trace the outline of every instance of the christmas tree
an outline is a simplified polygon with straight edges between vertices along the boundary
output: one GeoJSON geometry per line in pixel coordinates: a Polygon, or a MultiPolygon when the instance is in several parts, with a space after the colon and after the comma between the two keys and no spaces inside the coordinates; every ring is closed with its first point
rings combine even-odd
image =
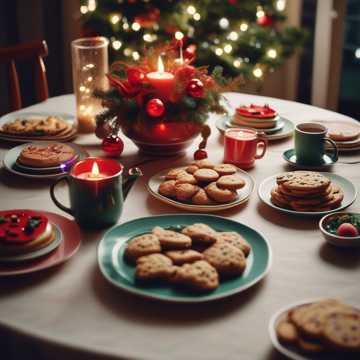
{"type": "Polygon", "coordinates": [[[220,64],[227,75],[243,75],[246,79],[262,81],[266,72],[271,71],[280,66],[295,50],[303,44],[306,36],[303,30],[293,27],[284,27],[286,0],[202,0],[196,1],[168,0],[82,0],[80,9],[84,35],[100,35],[108,37],[111,41],[110,60],[139,60],[144,47],[163,43],[176,38],[184,42],[184,58],[195,58],[195,65],[209,65],[211,69],[220,64]]]}

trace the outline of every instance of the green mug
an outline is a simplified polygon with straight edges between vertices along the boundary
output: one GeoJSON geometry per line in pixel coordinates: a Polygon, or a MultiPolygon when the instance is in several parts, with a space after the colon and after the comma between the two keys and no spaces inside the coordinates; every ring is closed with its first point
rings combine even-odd
{"type": "Polygon", "coordinates": [[[50,194],[51,198],[57,207],[73,216],[78,224],[83,227],[90,228],[97,228],[110,226],[116,223],[121,215],[124,201],[136,179],[143,174],[139,168],[131,168],[127,177],[123,181],[123,165],[114,160],[97,158],[88,158],[75,164],[68,175],[63,176],[57,179],[50,187],[50,194]],[[55,195],[55,186],[62,181],[66,181],[69,187],[70,199],[70,207],[66,207],[58,201],[55,195]]]}
{"type": "Polygon", "coordinates": [[[295,146],[296,160],[299,164],[310,165],[320,165],[324,162],[323,157],[326,152],[325,147],[326,142],[328,142],[332,149],[332,153],[328,154],[335,163],[338,159],[338,150],[335,142],[326,136],[327,132],[327,128],[321,124],[315,123],[301,123],[295,127],[295,146]]]}

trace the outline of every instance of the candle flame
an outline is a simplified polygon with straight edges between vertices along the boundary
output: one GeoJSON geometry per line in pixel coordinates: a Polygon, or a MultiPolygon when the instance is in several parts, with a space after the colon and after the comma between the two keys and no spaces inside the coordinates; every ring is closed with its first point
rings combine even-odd
{"type": "Polygon", "coordinates": [[[94,177],[98,177],[100,172],[99,173],[99,168],[97,163],[95,162],[94,162],[92,167],[91,176],[94,177]]]}
{"type": "Polygon", "coordinates": [[[158,72],[164,72],[165,70],[163,62],[161,58],[161,56],[159,56],[158,61],[158,72]]]}

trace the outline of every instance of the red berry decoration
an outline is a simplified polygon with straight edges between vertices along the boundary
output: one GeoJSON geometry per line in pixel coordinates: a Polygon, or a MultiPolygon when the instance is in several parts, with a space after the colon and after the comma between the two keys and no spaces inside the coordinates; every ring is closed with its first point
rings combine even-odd
{"type": "Polygon", "coordinates": [[[201,80],[197,79],[192,79],[187,86],[187,93],[191,96],[195,98],[200,98],[203,96],[204,92],[204,86],[201,80]]]}
{"type": "Polygon", "coordinates": [[[355,237],[359,235],[359,231],[357,228],[357,227],[350,223],[342,223],[337,229],[336,233],[338,236],[351,237],[355,237]]]}
{"type": "Polygon", "coordinates": [[[165,107],[163,102],[159,99],[158,98],[154,98],[154,99],[149,100],[146,106],[146,110],[148,115],[152,117],[159,117],[163,115],[165,111],[165,107]]]}
{"type": "Polygon", "coordinates": [[[128,80],[131,85],[136,86],[142,85],[143,82],[145,78],[145,74],[140,70],[136,68],[129,68],[127,71],[127,76],[128,80]]]}
{"type": "Polygon", "coordinates": [[[122,153],[124,148],[124,144],[122,140],[118,135],[112,134],[111,134],[104,139],[102,143],[102,150],[108,154],[112,156],[118,156],[122,153]]]}
{"type": "Polygon", "coordinates": [[[208,156],[206,150],[200,149],[199,149],[195,151],[194,156],[194,160],[199,160],[206,159],[208,156]]]}

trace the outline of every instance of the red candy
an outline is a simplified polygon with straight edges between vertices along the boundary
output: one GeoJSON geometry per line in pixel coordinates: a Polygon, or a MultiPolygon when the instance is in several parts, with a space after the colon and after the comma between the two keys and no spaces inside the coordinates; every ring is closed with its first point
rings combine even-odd
{"type": "Polygon", "coordinates": [[[43,234],[46,229],[48,222],[48,218],[38,212],[32,211],[15,211],[4,211],[0,212],[0,242],[17,244],[15,243],[23,243],[31,241],[43,234]],[[36,223],[38,226],[29,226],[30,222],[36,223]]]}
{"type": "Polygon", "coordinates": [[[354,237],[359,236],[359,231],[357,228],[357,227],[350,223],[342,223],[337,229],[336,234],[339,236],[350,237],[354,237]]]}

